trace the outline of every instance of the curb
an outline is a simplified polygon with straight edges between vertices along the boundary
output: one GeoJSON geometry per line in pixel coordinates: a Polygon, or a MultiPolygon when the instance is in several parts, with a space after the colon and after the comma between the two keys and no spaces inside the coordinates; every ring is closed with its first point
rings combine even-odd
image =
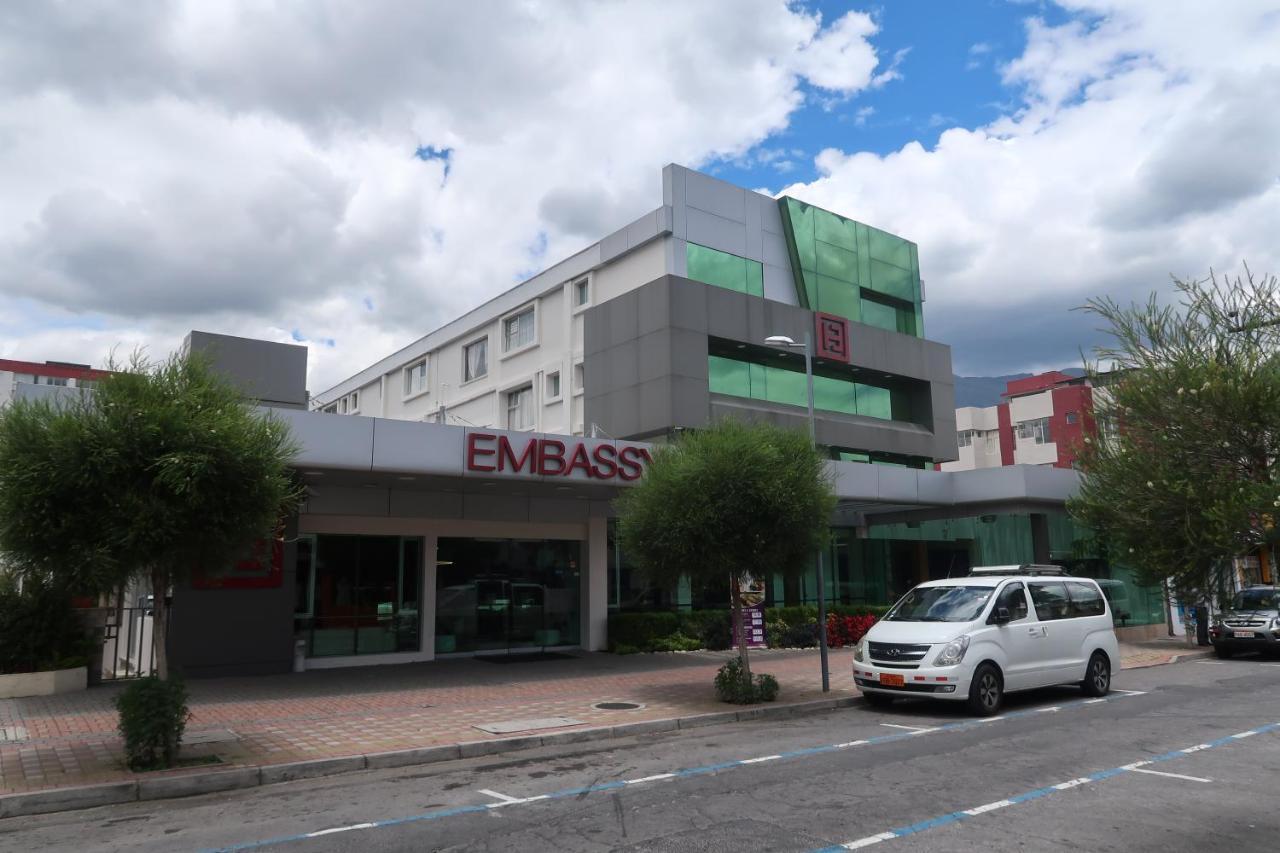
{"type": "Polygon", "coordinates": [[[1174,664],[1184,660],[1207,657],[1213,652],[1204,650],[1189,650],[1178,652],[1170,652],[1165,660],[1140,664],[1132,666],[1123,666],[1123,659],[1121,670],[1126,671],[1153,667],[1174,664]]]}
{"type": "Polygon", "coordinates": [[[851,707],[862,700],[851,696],[781,705],[756,707],[740,711],[716,712],[559,732],[347,756],[277,764],[242,766],[196,773],[151,777],[146,779],[0,795],[0,819],[73,810],[131,802],[176,798],[370,770],[421,765],[546,747],[690,729],[706,726],[804,715],[851,707]]]}

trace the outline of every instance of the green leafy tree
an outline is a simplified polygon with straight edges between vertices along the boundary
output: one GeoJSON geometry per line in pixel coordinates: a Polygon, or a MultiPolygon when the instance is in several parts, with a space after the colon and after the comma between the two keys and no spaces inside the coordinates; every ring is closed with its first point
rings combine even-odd
{"type": "Polygon", "coordinates": [[[1145,305],[1123,306],[1110,299],[1093,299],[1086,308],[1106,321],[1114,344],[1097,349],[1098,362],[1091,367],[1098,432],[1080,448],[1079,463],[1085,475],[1080,493],[1068,506],[1077,519],[1094,529],[1115,558],[1134,568],[1140,581],[1153,585],[1166,581],[1187,601],[1210,595],[1221,588],[1230,559],[1268,540],[1280,507],[1277,463],[1280,458],[1280,290],[1274,277],[1255,278],[1247,269],[1243,278],[1175,282],[1177,298],[1165,305],[1153,294],[1145,305]]]}
{"type": "Polygon", "coordinates": [[[816,550],[827,543],[829,520],[836,503],[823,460],[813,449],[805,433],[727,419],[702,430],[683,433],[676,442],[658,449],[642,481],[617,499],[621,544],[641,572],[654,584],[670,587],[686,576],[694,584],[726,583],[731,589],[732,615],[739,639],[739,652],[748,685],[751,677],[739,592],[742,574],[798,576],[809,566],[816,550]]]}
{"type": "Polygon", "coordinates": [[[276,535],[282,517],[294,507],[301,494],[289,466],[296,449],[286,424],[255,409],[233,385],[199,356],[176,355],[156,365],[136,355],[127,368],[103,380],[94,392],[56,402],[16,401],[0,413],[0,552],[17,573],[86,592],[114,590],[134,578],[149,580],[152,596],[158,677],[168,678],[166,594],[173,584],[200,570],[219,571],[245,552],[255,540],[276,535]]]}

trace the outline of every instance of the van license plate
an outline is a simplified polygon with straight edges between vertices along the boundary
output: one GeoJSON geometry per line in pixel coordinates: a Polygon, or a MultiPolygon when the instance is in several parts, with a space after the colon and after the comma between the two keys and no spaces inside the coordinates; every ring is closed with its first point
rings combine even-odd
{"type": "Polygon", "coordinates": [[[904,676],[897,674],[881,673],[879,680],[882,685],[899,687],[904,686],[905,682],[904,676]]]}
{"type": "Polygon", "coordinates": [[[1237,638],[1254,639],[1254,632],[1250,631],[1234,631],[1234,637],[1237,638]]]}

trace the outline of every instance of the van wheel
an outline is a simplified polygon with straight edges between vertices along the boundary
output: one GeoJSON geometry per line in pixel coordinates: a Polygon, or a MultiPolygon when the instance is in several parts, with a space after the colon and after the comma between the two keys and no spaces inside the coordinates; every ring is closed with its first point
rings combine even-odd
{"type": "Polygon", "coordinates": [[[1003,683],[998,669],[990,663],[983,663],[976,669],[970,684],[968,703],[970,711],[979,716],[992,716],[998,712],[1003,702],[1003,683]]]}
{"type": "Polygon", "coordinates": [[[1081,683],[1081,688],[1086,695],[1092,697],[1103,697],[1109,692],[1111,676],[1110,665],[1106,655],[1100,652],[1095,652],[1090,659],[1086,671],[1086,677],[1081,683]]]}
{"type": "Polygon", "coordinates": [[[895,697],[879,693],[872,693],[868,692],[862,694],[865,701],[873,708],[887,708],[893,704],[895,697]]]}

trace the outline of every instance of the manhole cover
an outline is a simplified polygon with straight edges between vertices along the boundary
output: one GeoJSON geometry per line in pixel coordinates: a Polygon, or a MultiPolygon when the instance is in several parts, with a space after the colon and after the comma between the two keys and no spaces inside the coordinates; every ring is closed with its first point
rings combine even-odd
{"type": "Polygon", "coordinates": [[[593,707],[600,710],[611,710],[615,711],[626,710],[636,710],[641,709],[645,706],[639,703],[617,701],[619,702],[603,702],[595,704],[593,707]]]}

